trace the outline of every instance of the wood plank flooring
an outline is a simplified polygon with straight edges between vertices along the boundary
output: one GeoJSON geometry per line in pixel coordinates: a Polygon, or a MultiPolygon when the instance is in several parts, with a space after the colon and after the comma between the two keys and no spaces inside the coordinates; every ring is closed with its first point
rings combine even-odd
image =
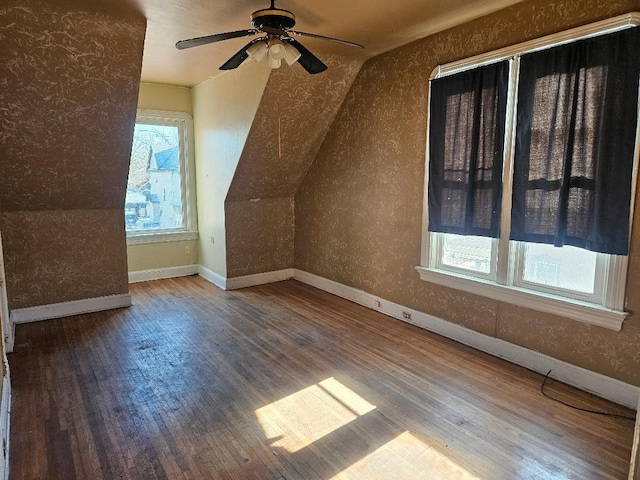
{"type": "MultiPolygon", "coordinates": [[[[545,399],[539,392],[542,376],[294,281],[290,281],[224,293],[197,276],[131,285],[132,308],[17,326],[15,352],[10,357],[13,392],[10,463],[12,479],[275,479],[395,479],[624,479],[628,474],[634,422],[587,414],[545,399]]],[[[581,406],[632,415],[630,411],[551,380],[548,392],[581,406]]]]}

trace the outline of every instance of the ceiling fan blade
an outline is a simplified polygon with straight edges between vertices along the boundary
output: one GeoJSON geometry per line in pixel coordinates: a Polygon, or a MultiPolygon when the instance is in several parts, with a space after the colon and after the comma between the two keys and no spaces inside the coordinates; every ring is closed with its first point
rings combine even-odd
{"type": "Polygon", "coordinates": [[[234,69],[238,67],[247,59],[249,55],[247,51],[248,48],[255,43],[261,39],[254,39],[246,45],[240,50],[235,54],[226,62],[220,67],[220,70],[230,70],[234,69]]]}
{"type": "Polygon", "coordinates": [[[249,29],[247,30],[242,30],[217,34],[178,41],[175,46],[180,50],[221,41],[236,38],[254,35],[260,32],[254,29],[249,29]]]}
{"type": "Polygon", "coordinates": [[[330,37],[320,35],[311,33],[297,31],[289,30],[286,33],[291,34],[305,36],[334,42],[342,44],[349,46],[360,48],[364,48],[364,46],[353,42],[348,41],[330,37]]]}
{"type": "Polygon", "coordinates": [[[297,62],[309,73],[312,74],[316,74],[325,71],[328,67],[319,59],[299,42],[293,38],[289,38],[288,41],[299,51],[301,55],[297,62]]]}

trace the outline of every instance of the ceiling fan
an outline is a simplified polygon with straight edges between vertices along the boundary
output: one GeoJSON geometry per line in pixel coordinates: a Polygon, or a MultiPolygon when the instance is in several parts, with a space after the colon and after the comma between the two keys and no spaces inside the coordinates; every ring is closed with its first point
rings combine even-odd
{"type": "Polygon", "coordinates": [[[252,13],[251,22],[254,28],[211,35],[178,41],[175,47],[179,49],[185,49],[235,38],[265,34],[248,43],[219,68],[223,70],[230,70],[239,67],[247,58],[251,58],[260,63],[264,63],[272,68],[279,68],[283,59],[290,65],[297,61],[309,74],[316,74],[324,71],[328,68],[322,61],[302,45],[294,36],[306,36],[325,40],[363,49],[362,45],[352,42],[310,33],[291,30],[295,25],[296,17],[291,11],[275,8],[275,0],[271,0],[270,8],[258,10],[252,13]]]}

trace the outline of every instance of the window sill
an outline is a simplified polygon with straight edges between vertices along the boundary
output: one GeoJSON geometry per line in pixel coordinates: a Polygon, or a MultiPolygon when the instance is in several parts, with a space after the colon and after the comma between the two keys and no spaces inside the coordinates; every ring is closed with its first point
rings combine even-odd
{"type": "Polygon", "coordinates": [[[137,233],[127,232],[127,245],[135,245],[157,243],[164,243],[180,241],[197,240],[198,238],[198,231],[175,231],[173,232],[151,232],[137,233]]]}
{"type": "Polygon", "coordinates": [[[587,324],[601,327],[620,332],[624,320],[627,316],[627,312],[612,310],[601,306],[527,290],[518,287],[501,285],[489,281],[425,267],[417,266],[416,269],[419,273],[422,280],[511,304],[572,319],[587,324]]]}

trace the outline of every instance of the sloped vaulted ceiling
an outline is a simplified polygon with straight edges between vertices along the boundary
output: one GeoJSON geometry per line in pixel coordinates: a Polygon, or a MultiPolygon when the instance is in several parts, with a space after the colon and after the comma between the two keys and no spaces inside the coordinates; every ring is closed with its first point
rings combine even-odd
{"type": "Polygon", "coordinates": [[[227,246],[227,277],[233,277],[293,267],[294,243],[294,218],[293,197],[312,163],[331,124],[361,66],[361,62],[333,56],[324,59],[330,68],[321,75],[308,75],[300,66],[283,67],[271,73],[251,128],[225,202],[227,246]]]}
{"type": "Polygon", "coordinates": [[[14,309],[124,293],[128,291],[123,211],[129,157],[142,59],[142,50],[146,24],[143,15],[116,16],[86,9],[45,3],[35,0],[7,0],[0,5],[0,182],[0,226],[2,230],[10,307],[14,309]]]}
{"type": "Polygon", "coordinates": [[[284,67],[273,71],[270,76],[244,148],[226,200],[235,201],[263,198],[290,197],[294,195],[317,153],[326,133],[361,66],[361,62],[334,57],[324,59],[330,69],[319,75],[309,75],[300,66],[284,67]]]}

